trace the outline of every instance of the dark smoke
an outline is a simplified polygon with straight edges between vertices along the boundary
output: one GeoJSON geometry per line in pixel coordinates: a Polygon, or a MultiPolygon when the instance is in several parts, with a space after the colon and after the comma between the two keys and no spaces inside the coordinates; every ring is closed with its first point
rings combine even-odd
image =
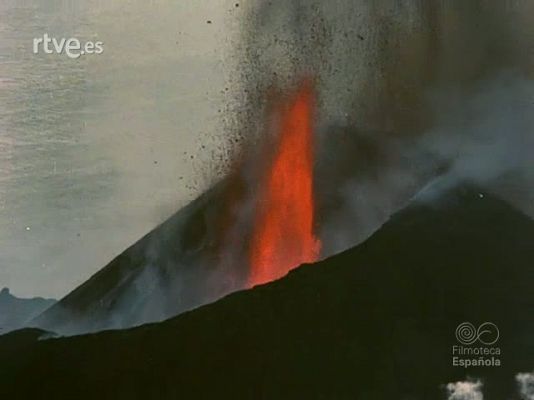
{"type": "Polygon", "coordinates": [[[319,204],[318,229],[324,244],[324,257],[344,249],[364,239],[426,184],[441,175],[451,182],[466,178],[496,192],[533,215],[532,170],[528,155],[533,143],[532,126],[532,59],[526,50],[534,47],[534,28],[528,15],[533,6],[526,1],[452,0],[405,1],[301,0],[273,0],[250,3],[239,50],[243,62],[235,78],[240,107],[236,130],[243,133],[242,149],[245,154],[260,141],[268,108],[266,94],[273,88],[293,86],[300,76],[314,75],[317,81],[319,96],[318,160],[316,164],[317,195],[319,204]]]}

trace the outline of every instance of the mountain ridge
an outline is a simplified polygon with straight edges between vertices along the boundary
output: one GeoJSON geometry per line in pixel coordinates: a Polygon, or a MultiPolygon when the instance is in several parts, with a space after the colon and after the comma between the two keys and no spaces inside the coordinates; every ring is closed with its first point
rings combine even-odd
{"type": "Polygon", "coordinates": [[[20,298],[11,294],[9,288],[5,287],[0,291],[0,333],[4,333],[12,330],[19,329],[30,321],[36,316],[53,305],[57,301],[54,299],[50,299],[41,297],[27,298],[20,298]]]}

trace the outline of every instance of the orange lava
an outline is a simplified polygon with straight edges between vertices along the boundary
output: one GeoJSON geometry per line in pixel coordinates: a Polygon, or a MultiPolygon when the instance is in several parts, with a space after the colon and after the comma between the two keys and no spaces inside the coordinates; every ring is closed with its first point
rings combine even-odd
{"type": "Polygon", "coordinates": [[[264,283],[284,276],[287,272],[303,263],[316,261],[319,255],[320,243],[313,233],[314,220],[313,173],[313,124],[315,101],[315,95],[312,83],[304,80],[289,103],[281,106],[279,131],[277,137],[276,150],[260,187],[261,192],[251,242],[250,254],[251,270],[248,282],[252,285],[264,283]]]}

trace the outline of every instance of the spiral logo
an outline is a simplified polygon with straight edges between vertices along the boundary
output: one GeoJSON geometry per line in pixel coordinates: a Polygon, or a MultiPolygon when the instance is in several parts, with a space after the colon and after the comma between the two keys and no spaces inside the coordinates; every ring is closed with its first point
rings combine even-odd
{"type": "Polygon", "coordinates": [[[462,322],[456,329],[456,337],[459,342],[465,345],[469,345],[474,343],[477,339],[477,330],[474,325],[469,322],[462,322]]]}
{"type": "Polygon", "coordinates": [[[477,333],[478,339],[482,344],[489,345],[493,345],[498,341],[500,334],[498,327],[494,324],[490,322],[485,322],[479,326],[477,333]]]}
{"type": "Polygon", "coordinates": [[[498,327],[493,323],[489,322],[485,322],[480,325],[477,330],[472,323],[468,322],[464,322],[459,324],[455,331],[456,338],[459,342],[465,345],[470,345],[476,342],[477,340],[481,343],[485,345],[491,345],[497,342],[499,338],[500,333],[498,327]]]}

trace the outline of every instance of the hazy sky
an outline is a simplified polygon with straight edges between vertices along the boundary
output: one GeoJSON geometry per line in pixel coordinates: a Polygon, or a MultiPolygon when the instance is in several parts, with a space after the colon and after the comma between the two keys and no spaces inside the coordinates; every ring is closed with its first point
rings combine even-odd
{"type": "Polygon", "coordinates": [[[224,153],[224,135],[220,110],[224,104],[232,59],[230,52],[243,7],[235,7],[236,1],[210,0],[152,1],[140,0],[53,0],[8,1],[0,4],[0,287],[7,286],[18,296],[62,296],[84,281],[127,247],[204,189],[217,173],[214,159],[224,153]],[[86,55],[74,60],[64,55],[32,54],[32,40],[45,34],[58,38],[103,41],[104,54],[86,55]]]}

